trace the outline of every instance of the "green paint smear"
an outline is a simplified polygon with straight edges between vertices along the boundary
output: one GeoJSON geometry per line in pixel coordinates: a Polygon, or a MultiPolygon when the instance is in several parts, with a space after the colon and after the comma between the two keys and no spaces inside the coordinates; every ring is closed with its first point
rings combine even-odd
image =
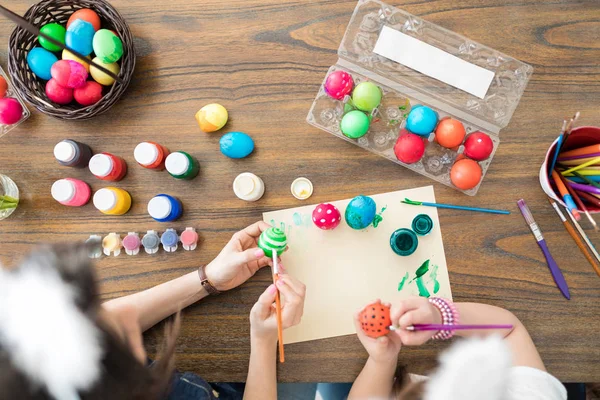
{"type": "Polygon", "coordinates": [[[430,297],[430,294],[425,285],[421,276],[416,279],[416,284],[419,291],[419,296],[424,297],[430,297]]]}
{"type": "Polygon", "coordinates": [[[312,222],[312,220],[310,216],[308,215],[304,215],[303,218],[303,222],[305,227],[310,227],[312,222]]]}
{"type": "Polygon", "coordinates": [[[380,222],[381,223],[383,221],[383,217],[382,216],[383,212],[387,209],[387,206],[384,206],[379,213],[375,216],[373,221],[372,224],[374,228],[377,228],[380,222]]]}
{"type": "Polygon", "coordinates": [[[293,214],[293,221],[296,226],[298,226],[302,225],[302,216],[298,213],[297,212],[293,214]]]}
{"type": "Polygon", "coordinates": [[[433,293],[436,294],[439,292],[440,288],[440,284],[438,280],[437,281],[437,276],[438,266],[434,265],[432,268],[429,276],[430,278],[429,282],[433,282],[433,293]]]}
{"type": "Polygon", "coordinates": [[[403,288],[405,284],[409,277],[409,273],[407,271],[406,273],[398,285],[398,291],[401,291],[403,288]]]}
{"type": "Polygon", "coordinates": [[[426,260],[416,271],[415,274],[415,278],[412,280],[417,280],[419,279],[429,271],[429,266],[430,260],[426,260]]]}

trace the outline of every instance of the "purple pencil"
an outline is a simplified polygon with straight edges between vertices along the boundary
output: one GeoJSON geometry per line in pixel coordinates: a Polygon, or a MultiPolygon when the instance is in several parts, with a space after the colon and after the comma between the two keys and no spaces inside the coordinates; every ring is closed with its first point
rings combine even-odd
{"type": "Polygon", "coordinates": [[[600,196],[600,188],[598,188],[593,186],[577,183],[571,183],[571,185],[573,189],[585,192],[595,194],[599,194],[600,196]]]}

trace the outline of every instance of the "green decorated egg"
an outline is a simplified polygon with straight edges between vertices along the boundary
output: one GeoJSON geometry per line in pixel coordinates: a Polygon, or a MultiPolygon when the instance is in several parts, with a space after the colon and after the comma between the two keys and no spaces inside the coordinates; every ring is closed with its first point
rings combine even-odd
{"type": "Polygon", "coordinates": [[[123,45],[121,39],[112,31],[105,29],[100,29],[94,34],[93,41],[93,49],[96,56],[104,63],[113,63],[119,60],[123,54],[123,45]]]}
{"type": "MultiPolygon", "coordinates": [[[[63,44],[65,44],[66,29],[61,25],[57,23],[52,23],[41,26],[40,32],[63,44]]],[[[57,46],[41,36],[39,36],[38,40],[41,46],[47,50],[54,52],[60,51],[61,47],[57,46]]]]}
{"type": "Polygon", "coordinates": [[[278,256],[284,252],[287,246],[287,238],[284,232],[277,228],[269,228],[260,235],[258,242],[258,247],[262,249],[267,257],[272,258],[275,251],[278,256]]]}

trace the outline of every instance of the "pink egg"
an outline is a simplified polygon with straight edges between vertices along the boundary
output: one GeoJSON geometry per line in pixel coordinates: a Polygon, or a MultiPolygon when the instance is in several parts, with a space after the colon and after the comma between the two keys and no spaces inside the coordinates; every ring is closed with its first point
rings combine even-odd
{"type": "Polygon", "coordinates": [[[313,221],[316,226],[321,229],[326,230],[331,230],[336,228],[340,224],[341,218],[341,214],[339,210],[333,205],[328,203],[324,203],[317,206],[314,210],[312,214],[313,221]]]}
{"type": "Polygon", "coordinates": [[[468,157],[472,159],[477,161],[481,161],[487,159],[491,154],[493,150],[493,142],[489,136],[481,132],[477,131],[469,135],[466,140],[464,145],[465,147],[464,154],[468,157]]]}
{"type": "Polygon", "coordinates": [[[73,99],[73,89],[61,86],[54,78],[48,81],[45,88],[46,94],[51,101],[58,104],[65,105],[70,103],[73,99]]]}
{"type": "Polygon", "coordinates": [[[58,84],[67,88],[78,88],[84,86],[89,74],[83,65],[73,60],[59,60],[52,65],[51,70],[51,74],[58,84]]]}
{"type": "Polygon", "coordinates": [[[87,81],[82,87],[74,89],[73,93],[76,102],[84,106],[89,106],[95,104],[102,99],[102,85],[94,81],[87,81]]]}
{"type": "Polygon", "coordinates": [[[351,75],[345,71],[337,70],[328,75],[324,87],[326,93],[331,97],[338,100],[342,100],[345,96],[350,94],[353,88],[354,83],[351,75]]]}
{"type": "Polygon", "coordinates": [[[17,122],[21,119],[23,110],[22,106],[19,101],[13,98],[7,97],[5,98],[0,98],[0,123],[6,125],[11,125],[17,122]]]}

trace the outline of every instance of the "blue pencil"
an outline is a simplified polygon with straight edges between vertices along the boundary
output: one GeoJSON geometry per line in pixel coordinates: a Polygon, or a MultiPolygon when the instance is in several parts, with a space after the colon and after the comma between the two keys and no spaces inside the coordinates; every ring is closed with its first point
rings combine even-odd
{"type": "Polygon", "coordinates": [[[548,170],[549,174],[554,170],[560,150],[562,146],[563,141],[563,137],[566,126],[566,119],[563,124],[563,126],[561,134],[558,138],[557,144],[556,144],[554,153],[553,158],[548,170]]]}
{"type": "Polygon", "coordinates": [[[401,202],[405,204],[416,205],[420,205],[441,208],[462,210],[469,211],[488,213],[499,214],[510,214],[510,211],[506,210],[502,210],[482,208],[462,206],[438,203],[433,203],[414,201],[405,198],[405,200],[401,202]]]}

